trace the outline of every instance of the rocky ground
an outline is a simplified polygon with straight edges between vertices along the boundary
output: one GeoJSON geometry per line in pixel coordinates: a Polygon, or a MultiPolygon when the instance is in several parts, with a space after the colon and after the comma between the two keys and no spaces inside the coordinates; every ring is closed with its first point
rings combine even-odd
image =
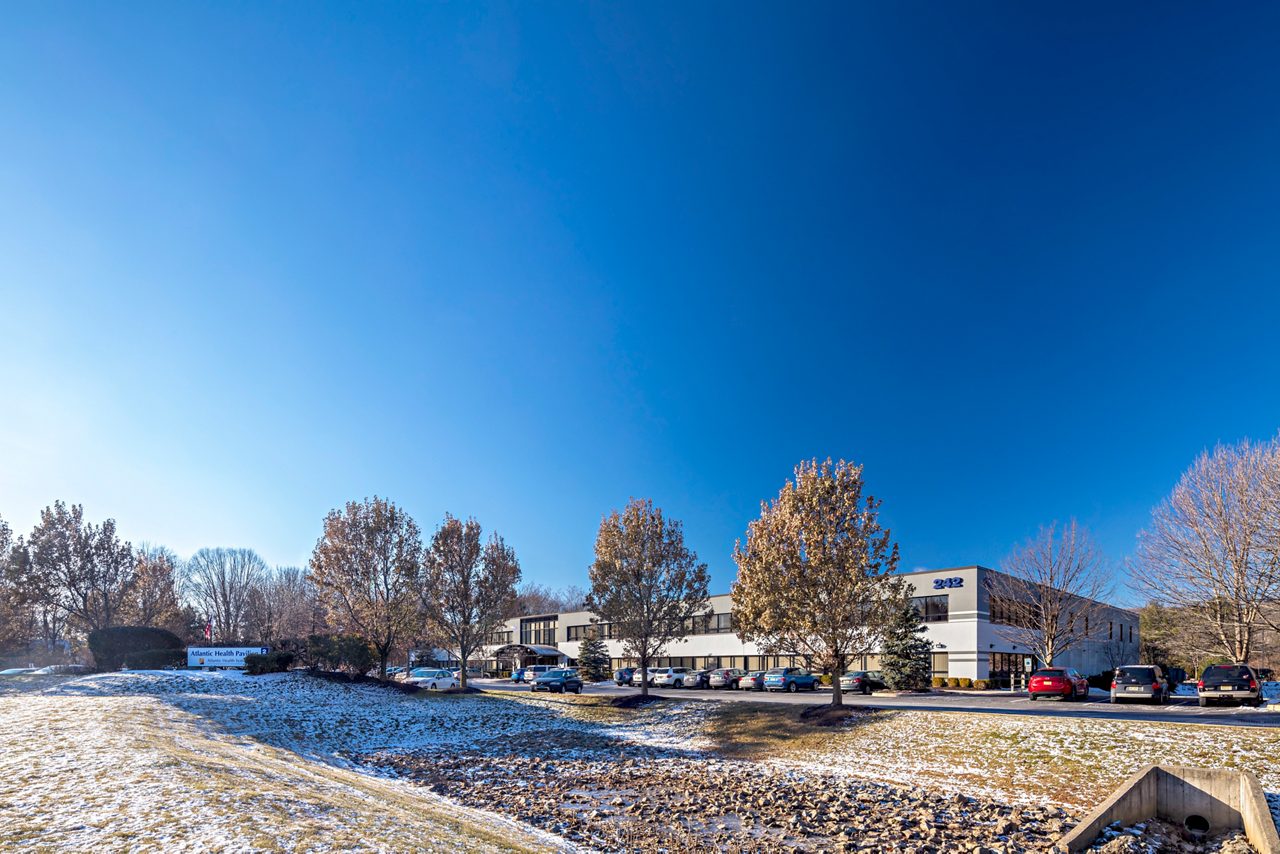
{"type": "Polygon", "coordinates": [[[368,756],[363,759],[466,805],[496,811],[590,848],[614,851],[795,851],[1010,852],[1049,850],[1054,840],[1073,825],[1073,816],[1057,808],[1002,805],[966,797],[813,774],[784,773],[750,762],[648,755],[595,759],[481,755],[443,755],[425,751],[406,754],[368,756]]]}
{"type": "Polygon", "coordinates": [[[1128,827],[1121,827],[1118,822],[1108,827],[1102,837],[1088,850],[1102,854],[1187,854],[1252,854],[1255,850],[1241,831],[1232,831],[1220,834],[1199,841],[1188,839],[1181,829],[1160,819],[1153,819],[1128,827]]]}

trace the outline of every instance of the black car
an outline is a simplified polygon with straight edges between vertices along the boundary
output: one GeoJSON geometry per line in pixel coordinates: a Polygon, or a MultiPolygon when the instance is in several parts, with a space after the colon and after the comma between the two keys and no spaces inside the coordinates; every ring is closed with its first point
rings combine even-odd
{"type": "Polygon", "coordinates": [[[580,695],[583,685],[581,679],[576,671],[568,669],[553,669],[535,679],[532,686],[532,691],[545,690],[551,692],[563,693],[572,692],[580,695]]]}
{"type": "Polygon", "coordinates": [[[630,685],[636,668],[632,667],[624,667],[615,671],[613,675],[614,682],[619,686],[626,686],[630,685]]]}
{"type": "Polygon", "coordinates": [[[1235,701],[1242,705],[1262,706],[1265,701],[1261,694],[1262,681],[1256,669],[1246,663],[1211,665],[1204,670],[1198,683],[1199,706],[1206,706],[1211,702],[1226,700],[1235,701]]]}

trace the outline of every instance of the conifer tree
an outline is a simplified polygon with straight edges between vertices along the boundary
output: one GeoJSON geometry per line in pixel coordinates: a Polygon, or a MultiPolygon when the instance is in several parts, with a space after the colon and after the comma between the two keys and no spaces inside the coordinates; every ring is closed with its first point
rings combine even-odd
{"type": "Polygon", "coordinates": [[[890,688],[896,690],[918,690],[928,687],[931,681],[932,665],[931,660],[932,644],[925,634],[926,628],[918,612],[910,602],[906,602],[895,615],[886,632],[880,660],[885,683],[890,688]]]}
{"type": "Polygon", "coordinates": [[[585,639],[581,642],[577,659],[580,673],[585,681],[598,682],[610,677],[611,661],[607,647],[600,635],[598,622],[594,619],[585,639]]]}

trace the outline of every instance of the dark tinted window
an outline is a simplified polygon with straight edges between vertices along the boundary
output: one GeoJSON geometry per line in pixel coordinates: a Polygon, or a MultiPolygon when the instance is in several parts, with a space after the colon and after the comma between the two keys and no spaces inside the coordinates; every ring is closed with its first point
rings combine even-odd
{"type": "Polygon", "coordinates": [[[1032,676],[1049,677],[1062,677],[1065,675],[1065,671],[1060,669],[1042,669],[1034,672],[1032,676]]]}
{"type": "Polygon", "coordinates": [[[1204,677],[1230,678],[1237,677],[1247,677],[1251,675],[1248,667],[1241,665],[1214,665],[1206,669],[1204,677]]]}
{"type": "Polygon", "coordinates": [[[1153,680],[1156,678],[1154,669],[1150,667],[1121,667],[1118,672],[1120,675],[1144,680],[1153,680]]]}

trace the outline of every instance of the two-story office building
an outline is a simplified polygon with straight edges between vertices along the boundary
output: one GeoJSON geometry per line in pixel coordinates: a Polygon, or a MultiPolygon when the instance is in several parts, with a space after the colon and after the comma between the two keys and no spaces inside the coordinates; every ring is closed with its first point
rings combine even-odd
{"type": "MultiPolygon", "coordinates": [[[[913,589],[913,599],[934,645],[933,670],[935,676],[986,679],[1006,685],[1012,675],[1040,665],[1033,653],[1018,641],[1016,630],[1004,623],[1008,610],[991,590],[990,580],[997,571],[977,565],[905,574],[913,589]]],[[[608,647],[614,666],[634,665],[608,623],[591,624],[595,615],[586,611],[514,617],[486,649],[485,669],[508,670],[520,664],[575,664],[581,643],[592,630],[598,631],[608,647]]],[[[652,666],[739,667],[748,670],[808,664],[798,658],[774,655],[738,638],[733,627],[731,594],[710,596],[710,613],[689,620],[686,639],[672,644],[652,666]]],[[[1073,667],[1086,674],[1099,673],[1136,660],[1138,641],[1137,614],[1107,605],[1093,615],[1099,622],[1088,629],[1089,638],[1056,658],[1055,665],[1073,667]]],[[[878,655],[871,654],[850,667],[878,670],[878,655]]]]}

